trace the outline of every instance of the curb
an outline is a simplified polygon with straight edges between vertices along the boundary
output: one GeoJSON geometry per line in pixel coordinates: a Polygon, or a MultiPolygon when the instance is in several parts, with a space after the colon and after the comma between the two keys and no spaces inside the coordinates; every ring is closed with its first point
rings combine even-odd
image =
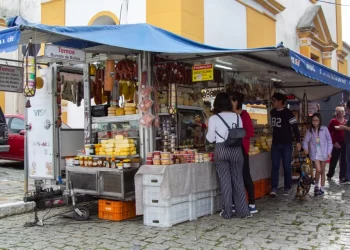
{"type": "Polygon", "coordinates": [[[21,214],[26,213],[33,211],[34,206],[35,206],[34,202],[31,202],[25,203],[22,201],[18,201],[20,202],[16,202],[10,203],[0,204],[0,218],[8,217],[9,216],[21,214]]]}

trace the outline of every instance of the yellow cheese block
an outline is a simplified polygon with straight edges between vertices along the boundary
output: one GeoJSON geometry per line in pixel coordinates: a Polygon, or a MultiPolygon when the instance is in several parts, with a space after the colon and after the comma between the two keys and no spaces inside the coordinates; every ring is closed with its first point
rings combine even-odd
{"type": "Polygon", "coordinates": [[[132,155],[136,155],[138,153],[136,151],[132,151],[131,154],[132,155]]]}
{"type": "Polygon", "coordinates": [[[112,151],[115,149],[112,148],[106,148],[105,152],[108,153],[114,152],[112,151]]]}
{"type": "Polygon", "coordinates": [[[136,111],[136,107],[126,107],[123,109],[127,112],[131,112],[129,111],[135,112],[136,111]]]}
{"type": "Polygon", "coordinates": [[[107,144],[108,142],[108,140],[101,140],[101,144],[107,144]]]}
{"type": "Polygon", "coordinates": [[[131,154],[129,153],[121,152],[120,151],[119,156],[127,156],[131,154]]]}
{"type": "Polygon", "coordinates": [[[133,145],[131,145],[127,143],[125,144],[117,144],[116,143],[115,148],[121,149],[119,148],[127,148],[131,146],[135,146],[133,145]]]}
{"type": "Polygon", "coordinates": [[[122,135],[116,135],[115,138],[115,140],[121,140],[125,137],[122,135]]]}
{"type": "Polygon", "coordinates": [[[128,139],[128,143],[130,144],[134,144],[134,139],[128,139]]]}
{"type": "Polygon", "coordinates": [[[98,156],[99,155],[106,155],[106,153],[104,152],[99,152],[98,156]]]}
{"type": "Polygon", "coordinates": [[[135,108],[136,107],[136,103],[125,103],[125,107],[134,107],[135,108]]]}
{"type": "Polygon", "coordinates": [[[121,148],[120,151],[120,153],[124,153],[122,152],[126,153],[130,153],[131,152],[130,148],[121,148]]]}
{"type": "Polygon", "coordinates": [[[104,148],[107,148],[105,149],[109,148],[113,148],[114,146],[114,144],[104,144],[104,148]]]}
{"type": "Polygon", "coordinates": [[[108,144],[114,144],[114,139],[108,139],[108,144]]]}

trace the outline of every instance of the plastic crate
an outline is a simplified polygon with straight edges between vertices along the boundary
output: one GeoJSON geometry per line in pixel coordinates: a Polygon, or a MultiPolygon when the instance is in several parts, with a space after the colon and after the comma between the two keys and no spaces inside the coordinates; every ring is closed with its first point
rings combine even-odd
{"type": "Polygon", "coordinates": [[[176,197],[173,197],[169,199],[162,199],[161,197],[161,193],[160,186],[143,186],[143,201],[144,205],[153,206],[169,206],[180,203],[187,202],[191,199],[189,195],[176,197]]]}
{"type": "Polygon", "coordinates": [[[114,221],[119,221],[136,217],[136,211],[135,202],[133,201],[113,201],[100,199],[98,202],[98,218],[101,219],[109,220],[114,221]]]}
{"type": "Polygon", "coordinates": [[[264,195],[268,195],[271,191],[272,186],[271,185],[271,178],[267,178],[269,179],[264,179],[265,183],[265,190],[264,195]]]}
{"type": "Polygon", "coordinates": [[[200,217],[213,214],[214,213],[213,209],[214,197],[210,197],[206,198],[200,199],[193,201],[191,201],[192,208],[191,209],[191,216],[190,220],[194,220],[200,217]]]}
{"type": "Polygon", "coordinates": [[[143,186],[160,186],[163,180],[163,175],[149,175],[145,174],[147,175],[143,175],[143,186]]]}
{"type": "Polygon", "coordinates": [[[253,198],[257,199],[263,197],[265,194],[265,180],[258,180],[260,181],[255,181],[254,184],[254,191],[255,197],[253,198]]]}
{"type": "Polygon", "coordinates": [[[150,226],[161,227],[170,227],[176,224],[190,220],[191,202],[185,202],[183,203],[176,204],[169,206],[144,206],[144,225],[150,226]]]}
{"type": "Polygon", "coordinates": [[[190,194],[190,201],[194,201],[205,198],[212,197],[213,197],[213,192],[211,189],[210,191],[198,192],[199,193],[190,194]]]}

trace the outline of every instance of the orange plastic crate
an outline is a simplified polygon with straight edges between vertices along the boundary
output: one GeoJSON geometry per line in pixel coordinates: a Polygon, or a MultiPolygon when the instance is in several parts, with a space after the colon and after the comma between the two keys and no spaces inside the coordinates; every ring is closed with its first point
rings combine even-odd
{"type": "Polygon", "coordinates": [[[258,180],[260,181],[255,181],[254,183],[254,187],[255,199],[257,199],[262,197],[266,194],[264,194],[265,190],[265,180],[258,180]]]}
{"type": "Polygon", "coordinates": [[[135,202],[133,201],[113,201],[100,199],[98,202],[98,218],[101,219],[116,221],[119,221],[136,217],[136,211],[135,202]]]}
{"type": "Polygon", "coordinates": [[[271,191],[272,186],[271,185],[271,178],[267,178],[269,179],[264,179],[265,181],[265,195],[268,195],[271,191]]]}

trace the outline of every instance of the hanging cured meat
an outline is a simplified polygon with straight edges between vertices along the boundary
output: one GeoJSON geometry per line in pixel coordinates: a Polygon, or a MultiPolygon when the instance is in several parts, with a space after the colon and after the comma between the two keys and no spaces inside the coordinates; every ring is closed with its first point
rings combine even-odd
{"type": "Polygon", "coordinates": [[[106,91],[112,91],[113,89],[114,82],[115,76],[115,64],[114,60],[106,60],[105,76],[104,89],[106,91]]]}
{"type": "Polygon", "coordinates": [[[97,70],[96,73],[95,81],[94,96],[94,101],[96,105],[101,105],[102,103],[102,78],[101,78],[103,70],[97,70]]]}

